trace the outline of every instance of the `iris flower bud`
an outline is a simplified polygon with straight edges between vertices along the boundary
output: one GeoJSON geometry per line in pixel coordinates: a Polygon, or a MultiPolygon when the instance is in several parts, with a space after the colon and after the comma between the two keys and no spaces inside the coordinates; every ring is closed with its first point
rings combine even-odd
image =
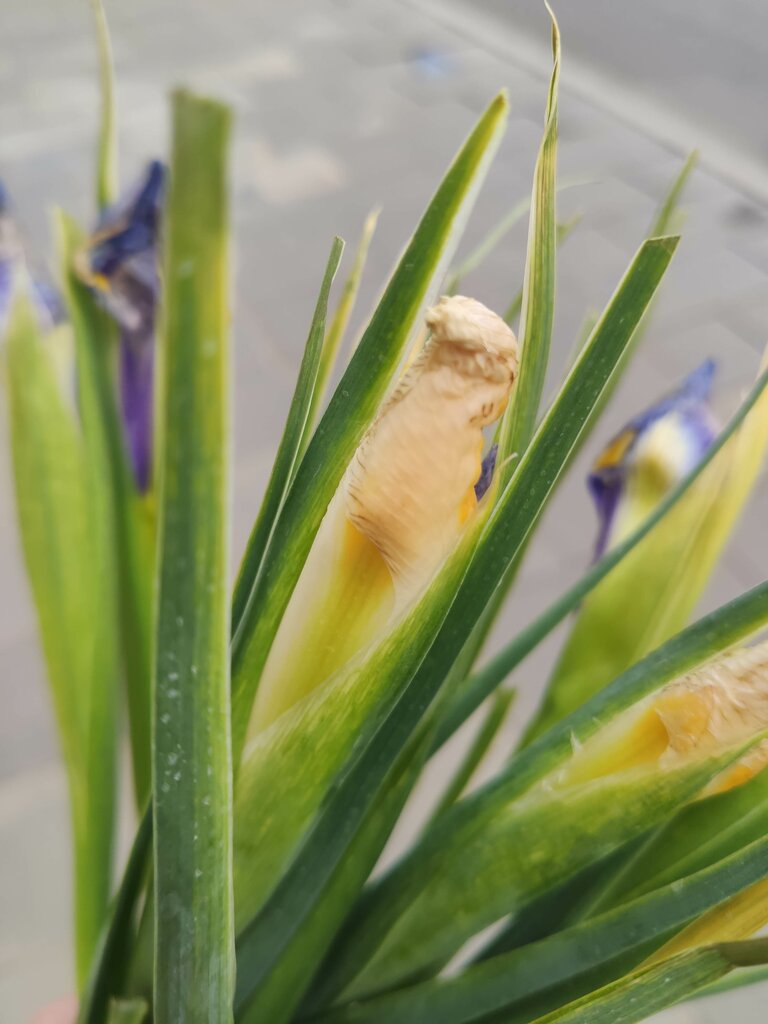
{"type": "Polygon", "coordinates": [[[93,289],[120,329],[120,352],[119,375],[120,401],[126,443],[137,489],[144,493],[150,486],[152,469],[153,393],[156,315],[159,290],[158,257],[159,226],[165,178],[164,166],[155,160],[149,166],[140,185],[131,196],[104,212],[95,232],[78,255],[75,266],[80,278],[93,289]]]}
{"type": "MultiPolygon", "coordinates": [[[[747,743],[768,728],[768,640],[754,646],[731,651],[673,682],[621,715],[582,746],[556,776],[555,786],[568,786],[638,768],[672,769],[694,759],[710,757],[747,743]]],[[[768,764],[768,742],[762,740],[749,748],[745,754],[712,781],[703,795],[724,791],[749,780],[768,764]]]]}
{"type": "Polygon", "coordinates": [[[611,440],[597,460],[588,479],[588,485],[596,506],[600,523],[595,555],[596,559],[633,531],[675,485],[701,460],[717,434],[718,425],[708,405],[716,367],[710,359],[687,377],[678,390],[663,399],[631,421],[611,440]]]}
{"type": "Polygon", "coordinates": [[[329,507],[282,622],[258,688],[251,731],[263,729],[380,635],[433,577],[436,570],[455,547],[487,488],[490,466],[482,467],[483,429],[502,416],[518,372],[516,337],[501,318],[473,299],[457,296],[442,299],[426,316],[431,334],[418,357],[407,368],[362,440],[329,507]]]}

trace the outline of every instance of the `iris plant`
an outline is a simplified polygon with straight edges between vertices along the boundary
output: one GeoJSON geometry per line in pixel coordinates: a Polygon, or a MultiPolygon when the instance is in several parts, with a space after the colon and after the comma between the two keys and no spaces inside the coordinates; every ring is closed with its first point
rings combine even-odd
{"type": "Polygon", "coordinates": [[[768,434],[765,367],[722,426],[710,410],[715,368],[709,360],[605,444],[597,418],[648,327],[654,298],[677,247],[676,206],[693,162],[688,160],[552,400],[543,401],[553,333],[557,250],[556,185],[560,39],[552,18],[553,68],[529,205],[519,203],[474,253],[450,271],[462,230],[504,131],[509,106],[504,92],[492,100],[446,173],[355,346],[343,344],[376,218],[370,215],[334,312],[328,315],[344,244],[333,239],[275,464],[229,600],[230,403],[229,110],[212,100],[175,92],[168,168],[153,161],[134,190],[113,204],[115,117],[106,24],[97,4],[104,106],[93,234],[57,213],[59,316],[28,273],[4,192],[0,191],[0,325],[20,534],[38,620],[72,803],[78,1022],[392,1024],[635,1022],[719,983],[751,984],[763,976],[768,940],[754,937],[768,918],[768,675],[766,582],[699,619],[695,609],[762,467],[768,434]],[[596,455],[587,482],[600,520],[596,551],[581,537],[584,571],[551,605],[506,628],[489,659],[484,642],[531,546],[543,514],[582,445],[596,455]],[[525,273],[501,317],[483,304],[483,266],[524,209],[530,209],[525,273]],[[135,841],[119,879],[112,868],[121,685],[125,688],[137,814],[135,841]],[[535,686],[538,669],[515,673],[522,660],[564,619],[570,625],[531,722],[502,732],[514,687],[535,686]],[[381,858],[398,823],[414,822],[393,853],[381,858]]]}

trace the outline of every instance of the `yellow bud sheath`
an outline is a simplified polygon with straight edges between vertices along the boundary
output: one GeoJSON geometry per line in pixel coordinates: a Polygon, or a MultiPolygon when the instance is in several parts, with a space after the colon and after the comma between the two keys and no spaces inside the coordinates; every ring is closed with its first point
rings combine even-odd
{"type": "MultiPolygon", "coordinates": [[[[672,768],[692,759],[712,756],[749,741],[768,727],[768,645],[768,640],[758,645],[729,652],[664,687],[657,693],[621,715],[575,751],[573,758],[555,777],[554,785],[569,786],[640,767],[672,768]]],[[[709,795],[748,781],[768,763],[768,743],[760,742],[710,784],[705,793],[709,795]]]]}
{"type": "Polygon", "coordinates": [[[423,349],[398,382],[364,436],[327,511],[273,645],[257,692],[250,734],[261,731],[376,639],[423,589],[460,538],[477,505],[473,487],[480,476],[484,428],[502,416],[519,369],[516,337],[504,321],[477,301],[461,296],[445,297],[427,314],[426,323],[431,333],[423,349]]]}

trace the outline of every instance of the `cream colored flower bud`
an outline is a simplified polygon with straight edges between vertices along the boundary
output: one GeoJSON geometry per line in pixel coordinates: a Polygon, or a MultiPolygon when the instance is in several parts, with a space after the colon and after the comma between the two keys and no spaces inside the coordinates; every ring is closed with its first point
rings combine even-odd
{"type": "Polygon", "coordinates": [[[474,299],[456,296],[442,299],[427,315],[426,322],[431,332],[421,352],[404,373],[363,438],[328,509],[280,627],[257,692],[251,731],[258,732],[388,630],[394,618],[427,584],[455,546],[478,505],[474,488],[480,477],[484,427],[498,419],[506,407],[519,368],[516,337],[503,320],[474,299]]]}
{"type": "Polygon", "coordinates": [[[482,429],[503,414],[519,367],[516,336],[501,318],[473,299],[456,296],[444,298],[427,315],[426,322],[432,333],[423,350],[388,399],[357,450],[342,484],[349,521],[378,548],[390,569],[397,587],[408,591],[421,584],[451,550],[475,506],[474,486],[480,475],[483,440],[482,429]]]}
{"type": "MultiPolygon", "coordinates": [[[[767,641],[757,645],[728,652],[666,686],[658,693],[626,712],[584,744],[557,776],[556,785],[570,785],[636,767],[656,765],[663,770],[693,759],[713,756],[745,743],[768,728],[768,645],[767,641]]],[[[712,782],[705,792],[709,795],[748,781],[768,763],[768,743],[760,742],[712,782]]]]}

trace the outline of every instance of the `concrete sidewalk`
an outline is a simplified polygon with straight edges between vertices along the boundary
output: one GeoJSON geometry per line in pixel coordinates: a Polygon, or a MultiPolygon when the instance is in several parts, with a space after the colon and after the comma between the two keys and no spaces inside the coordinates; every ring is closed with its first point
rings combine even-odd
{"type": "MultiPolygon", "coordinates": [[[[473,32],[473,5],[453,7],[454,19],[417,0],[297,0],[289,5],[135,0],[131,5],[108,4],[119,78],[120,132],[126,179],[148,158],[166,150],[167,88],[180,82],[229,100],[236,108],[235,225],[237,246],[235,551],[240,551],[256,510],[283,422],[325,259],[334,232],[354,243],[368,209],[381,203],[383,210],[367,270],[357,320],[367,311],[452,156],[482,108],[501,86],[509,87],[513,111],[510,127],[465,239],[465,251],[528,191],[542,123],[548,73],[546,19],[526,12],[526,29],[539,43],[523,51],[512,27],[500,22],[490,49],[486,28],[473,32]]],[[[70,988],[68,828],[66,804],[30,603],[19,558],[3,416],[0,420],[0,929],[0,1020],[21,1023],[38,1005],[70,988]]],[[[705,152],[687,193],[688,223],[643,349],[604,421],[602,438],[708,355],[720,362],[720,402],[727,412],[751,381],[768,334],[768,218],[753,189],[712,172],[705,152]]],[[[4,11],[0,55],[0,175],[14,195],[33,253],[49,252],[47,208],[58,202],[87,222],[91,215],[92,150],[96,117],[95,60],[86,4],[40,0],[4,11]]],[[[566,32],[561,111],[560,177],[593,182],[561,193],[560,215],[584,211],[584,220],[560,252],[552,384],[556,382],[587,310],[605,303],[648,226],[657,202],[681,165],[684,152],[631,125],[570,81],[566,32]]],[[[584,567],[595,525],[582,477],[594,444],[567,481],[545,522],[498,635],[527,620],[584,567]]],[[[762,485],[704,603],[712,607],[762,579],[768,490],[762,485]]],[[[521,281],[526,230],[523,224],[465,288],[492,307],[504,308],[521,281]]],[[[727,1012],[757,1023],[761,996],[755,990],[672,1013],[665,1020],[715,1022],[727,1012]]],[[[550,644],[527,663],[518,717],[529,710],[554,648],[550,644]]]]}

